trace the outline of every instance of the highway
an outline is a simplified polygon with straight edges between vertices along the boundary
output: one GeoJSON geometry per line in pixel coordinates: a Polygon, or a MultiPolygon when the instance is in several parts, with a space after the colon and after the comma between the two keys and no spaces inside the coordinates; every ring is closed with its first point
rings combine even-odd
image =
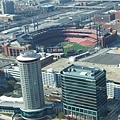
{"type": "MultiPolygon", "coordinates": [[[[46,18],[51,17],[58,15],[65,14],[69,11],[71,11],[71,14],[72,15],[68,14],[70,15],[67,15],[61,19],[58,20],[59,23],[61,23],[61,25],[66,25],[70,23],[75,23],[73,22],[80,21],[82,23],[87,19],[93,17],[94,15],[102,13],[113,8],[114,8],[114,6],[118,4],[118,2],[112,3],[114,2],[110,2],[106,3],[101,4],[103,5],[91,6],[76,6],[70,7],[73,9],[61,9],[58,11],[51,12],[42,14],[42,12],[39,16],[35,16],[28,18],[24,18],[23,20],[19,21],[9,22],[2,25],[0,25],[0,31],[3,31],[4,29],[8,29],[9,26],[9,28],[16,27],[20,27],[27,24],[31,24],[33,21],[34,23],[37,22],[44,21],[46,18]],[[79,10],[81,9],[77,9],[80,7],[84,7],[86,9],[79,10]],[[69,16],[71,16],[73,17],[72,21],[69,20],[69,16]],[[72,14],[72,12],[77,12],[75,11],[79,11],[79,13],[72,14]],[[93,9],[96,8],[100,8],[99,10],[97,9],[93,9]],[[76,7],[75,8],[75,9],[72,8],[76,7]],[[88,10],[91,9],[93,10],[88,10]]],[[[63,6],[63,7],[68,8],[70,6],[63,6]]],[[[56,6],[58,7],[62,7],[62,6],[56,6]]]]}
{"type": "Polygon", "coordinates": [[[69,5],[59,5],[57,6],[58,8],[71,9],[69,8],[76,9],[82,9],[95,10],[99,10],[103,9],[107,7],[113,6],[119,3],[120,2],[115,1],[117,2],[107,1],[109,2],[105,2],[101,4],[96,5],[92,6],[94,5],[90,6],[77,6],[73,4],[69,5]]]}
{"type": "Polygon", "coordinates": [[[18,27],[20,27],[27,24],[31,24],[33,22],[39,22],[44,20],[49,17],[52,17],[56,15],[68,12],[70,10],[63,10],[65,9],[57,11],[46,13],[38,15],[40,16],[35,16],[28,18],[23,18],[23,20],[18,21],[14,21],[3,23],[0,25],[0,32],[4,30],[4,29],[8,29],[8,27],[9,25],[9,28],[18,27]]]}
{"type": "MultiPolygon", "coordinates": [[[[93,10],[95,9],[91,10],[86,9],[82,10],[79,10],[75,9],[75,11],[80,11],[74,14],[71,13],[71,15],[67,15],[66,13],[66,17],[63,17],[63,18],[57,21],[60,23],[62,24],[60,25],[66,25],[70,23],[75,23],[73,22],[80,21],[78,22],[82,23],[86,20],[94,17],[94,15],[100,14],[107,11],[111,9],[116,5],[118,4],[118,2],[114,3],[110,3],[110,2],[107,4],[103,4],[104,8],[103,6],[100,10],[93,10]],[[72,17],[72,20],[69,20],[69,17],[72,17]]],[[[94,8],[93,5],[92,7],[94,8]]]]}

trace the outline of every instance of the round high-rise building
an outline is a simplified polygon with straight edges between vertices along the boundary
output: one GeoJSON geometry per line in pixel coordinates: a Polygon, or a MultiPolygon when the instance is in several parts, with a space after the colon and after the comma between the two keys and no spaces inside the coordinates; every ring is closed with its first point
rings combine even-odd
{"type": "Polygon", "coordinates": [[[40,58],[40,54],[37,54],[35,50],[25,50],[27,51],[22,51],[18,57],[17,58],[19,66],[20,74],[21,83],[23,99],[24,103],[23,108],[20,109],[23,111],[23,117],[26,116],[34,118],[34,116],[30,116],[34,114],[33,113],[37,112],[38,114],[38,110],[40,112],[44,107],[44,94],[43,89],[42,76],[41,71],[40,58]]]}

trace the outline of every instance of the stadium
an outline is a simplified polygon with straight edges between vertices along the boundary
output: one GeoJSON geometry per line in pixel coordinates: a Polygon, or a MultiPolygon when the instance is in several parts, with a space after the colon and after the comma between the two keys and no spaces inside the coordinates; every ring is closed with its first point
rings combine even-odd
{"type": "MultiPolygon", "coordinates": [[[[93,29],[84,29],[86,28],[81,29],[77,29],[76,26],[56,26],[48,28],[47,28],[35,31],[31,33],[22,35],[21,37],[17,37],[16,40],[20,47],[21,48],[17,47],[15,49],[15,45],[12,43],[12,39],[9,43],[6,44],[6,43],[2,45],[3,51],[3,53],[7,56],[11,56],[16,57],[23,48],[23,50],[27,49],[36,48],[36,46],[44,46],[44,48],[49,47],[54,47],[59,46],[64,48],[62,49],[74,50],[76,51],[82,49],[82,50],[86,50],[92,47],[100,46],[101,48],[108,47],[108,45],[117,40],[117,33],[114,29],[111,33],[109,33],[105,30],[100,30],[100,31],[93,29]],[[31,47],[27,47],[27,48],[25,47],[29,45],[25,45],[28,44],[33,46],[31,47]],[[21,47],[22,44],[22,49],[21,47]],[[11,55],[10,53],[11,51],[11,55]],[[64,43],[66,44],[63,44],[64,43]],[[18,54],[15,54],[16,53],[18,54]]],[[[57,51],[59,53],[63,50],[53,49],[53,52],[57,51]]]]}
{"type": "Polygon", "coordinates": [[[37,45],[42,45],[46,47],[52,47],[58,45],[60,43],[65,42],[69,42],[76,43],[82,46],[87,46],[94,47],[98,45],[102,47],[103,48],[107,46],[108,45],[113,42],[113,40],[115,41],[117,37],[117,32],[115,30],[110,33],[109,33],[105,30],[97,31],[99,30],[91,29],[78,29],[74,26],[56,26],[54,27],[48,28],[36,31],[36,32],[31,33],[34,41],[37,45]]]}

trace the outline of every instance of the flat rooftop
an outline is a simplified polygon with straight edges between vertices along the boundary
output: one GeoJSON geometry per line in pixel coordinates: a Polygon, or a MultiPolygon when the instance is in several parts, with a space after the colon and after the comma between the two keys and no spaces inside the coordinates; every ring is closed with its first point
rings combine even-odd
{"type": "Polygon", "coordinates": [[[73,64],[72,65],[67,68],[66,68],[62,71],[64,75],[65,74],[75,76],[79,76],[77,77],[81,76],[82,77],[94,79],[95,77],[96,76],[102,72],[103,70],[104,69],[100,69],[96,67],[89,67],[81,65],[77,65],[73,64]]]}
{"type": "Polygon", "coordinates": [[[3,107],[5,106],[18,108],[21,107],[23,107],[23,98],[15,98],[3,96],[1,96],[0,99],[0,106],[4,106],[3,107]]]}

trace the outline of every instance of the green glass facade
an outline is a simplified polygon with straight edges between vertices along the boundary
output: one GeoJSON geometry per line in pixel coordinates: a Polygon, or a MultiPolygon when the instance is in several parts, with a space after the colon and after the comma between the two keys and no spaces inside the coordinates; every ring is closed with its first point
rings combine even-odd
{"type": "Polygon", "coordinates": [[[50,119],[52,115],[53,117],[53,113],[54,113],[52,104],[48,105],[42,109],[34,111],[26,111],[22,110],[18,107],[14,107],[4,106],[0,106],[0,111],[5,111],[3,112],[8,111],[14,111],[15,114],[21,114],[22,115],[22,119],[23,118],[26,120],[42,120],[46,117],[50,117],[50,119]]]}
{"type": "Polygon", "coordinates": [[[38,120],[36,119],[41,120],[42,120],[47,116],[52,116],[53,112],[53,110],[52,106],[48,108],[44,108],[40,110],[33,112],[34,111],[30,112],[24,111],[22,109],[21,114],[24,119],[26,119],[33,120],[31,119],[38,120]]]}
{"type": "Polygon", "coordinates": [[[75,65],[71,65],[63,70],[62,72],[61,70],[62,84],[62,91],[63,101],[64,111],[66,115],[76,118],[78,120],[88,120],[86,119],[93,120],[99,120],[104,116],[106,115],[107,111],[107,101],[106,82],[106,71],[102,69],[90,67],[75,65]]]}

